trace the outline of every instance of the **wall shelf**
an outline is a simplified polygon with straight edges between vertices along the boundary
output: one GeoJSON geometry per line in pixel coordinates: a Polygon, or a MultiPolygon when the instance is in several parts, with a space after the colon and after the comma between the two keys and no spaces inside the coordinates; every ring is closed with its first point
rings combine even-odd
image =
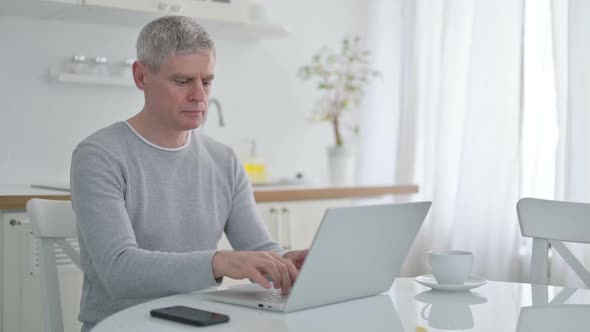
{"type": "Polygon", "coordinates": [[[57,81],[65,83],[86,84],[108,85],[112,86],[135,87],[135,85],[132,76],[103,76],[87,74],[76,74],[64,72],[58,72],[55,78],[57,81]]]}
{"type": "Polygon", "coordinates": [[[217,24],[209,22],[203,22],[203,24],[207,30],[211,33],[213,39],[235,39],[260,40],[265,39],[280,38],[288,36],[289,32],[285,26],[277,23],[253,23],[231,24],[217,24]]]}

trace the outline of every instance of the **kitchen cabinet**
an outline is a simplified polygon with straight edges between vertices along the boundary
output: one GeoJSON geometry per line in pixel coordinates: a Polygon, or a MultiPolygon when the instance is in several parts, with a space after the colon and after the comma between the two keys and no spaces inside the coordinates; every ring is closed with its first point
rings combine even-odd
{"type": "Polygon", "coordinates": [[[83,0],[39,0],[42,1],[52,3],[59,3],[75,5],[81,5],[83,2],[83,0]]]}
{"type": "MultiPolygon", "coordinates": [[[[287,28],[268,17],[260,17],[260,12],[264,12],[265,7],[256,1],[242,0],[1,0],[0,5],[0,15],[11,16],[21,16],[42,19],[61,20],[109,25],[128,26],[140,28],[150,21],[158,17],[168,15],[182,15],[196,18],[212,36],[214,40],[222,39],[235,40],[252,40],[283,37],[289,34],[287,28]]],[[[81,76],[80,81],[88,80],[81,76]]],[[[113,83],[108,80],[104,84],[113,83]]],[[[71,78],[65,77],[64,81],[71,78]]]]}
{"type": "MultiPolygon", "coordinates": [[[[302,201],[294,202],[276,202],[258,203],[257,208],[258,212],[265,224],[271,236],[271,238],[284,248],[288,250],[308,248],[311,244],[325,212],[327,208],[355,205],[355,201],[348,199],[336,199],[334,200],[302,201]]],[[[224,234],[218,244],[218,248],[222,250],[232,250],[231,245],[224,234]]]]}
{"type": "Polygon", "coordinates": [[[248,20],[248,0],[84,0],[84,5],[99,7],[114,8],[149,13],[159,15],[182,15],[194,17],[207,20],[212,20],[235,23],[246,23],[248,20]]]}
{"type": "MultiPolygon", "coordinates": [[[[4,213],[2,219],[2,263],[2,331],[11,332],[43,332],[43,326],[40,295],[40,284],[38,266],[38,257],[35,243],[33,239],[31,226],[25,213],[4,213]]],[[[80,332],[81,324],[77,321],[82,285],[82,273],[60,250],[56,250],[56,255],[58,259],[58,270],[64,327],[64,332],[80,332]]],[[[77,248],[77,241],[70,238],[69,242],[77,248]]]]}
{"type": "Polygon", "coordinates": [[[283,247],[288,250],[309,248],[311,244],[327,208],[343,206],[348,206],[355,203],[351,200],[347,199],[338,199],[336,200],[326,200],[283,202],[277,202],[259,203],[258,208],[259,212],[267,227],[273,239],[283,247]]]}

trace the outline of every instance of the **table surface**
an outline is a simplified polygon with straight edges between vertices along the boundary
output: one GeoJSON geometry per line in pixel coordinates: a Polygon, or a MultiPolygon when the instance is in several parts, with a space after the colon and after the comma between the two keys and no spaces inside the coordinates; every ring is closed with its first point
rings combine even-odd
{"type": "Polygon", "coordinates": [[[143,331],[196,331],[200,329],[208,331],[278,331],[355,331],[398,331],[415,332],[461,330],[480,331],[515,331],[519,332],[540,331],[585,331],[590,325],[590,290],[564,288],[551,286],[491,281],[481,287],[465,292],[450,292],[434,291],[417,283],[411,278],[398,278],[388,293],[291,313],[276,313],[228,304],[213,302],[203,299],[200,292],[187,293],[153,300],[124,310],[105,319],[94,328],[92,332],[143,331]],[[230,315],[230,322],[201,328],[150,317],[149,310],[174,305],[182,305],[230,315]]]}

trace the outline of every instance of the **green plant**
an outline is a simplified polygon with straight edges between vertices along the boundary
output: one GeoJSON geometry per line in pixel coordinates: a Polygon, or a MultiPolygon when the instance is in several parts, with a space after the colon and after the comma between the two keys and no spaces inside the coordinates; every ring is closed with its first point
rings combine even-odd
{"type": "Polygon", "coordinates": [[[342,40],[340,51],[335,51],[324,45],[313,57],[310,64],[302,66],[298,72],[298,76],[304,80],[317,79],[317,87],[322,93],[313,112],[312,116],[315,120],[331,122],[334,134],[336,146],[343,146],[341,126],[342,113],[353,109],[359,106],[363,98],[365,89],[372,78],[381,75],[378,71],[372,69],[368,61],[370,51],[362,49],[359,36],[351,36],[342,40]]]}

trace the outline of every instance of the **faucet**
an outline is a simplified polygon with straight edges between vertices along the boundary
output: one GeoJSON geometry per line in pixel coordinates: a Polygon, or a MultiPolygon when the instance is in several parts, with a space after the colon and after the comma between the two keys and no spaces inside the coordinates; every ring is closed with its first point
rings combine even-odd
{"type": "Polygon", "coordinates": [[[220,127],[224,127],[224,120],[222,112],[222,106],[218,99],[214,98],[210,98],[208,102],[208,107],[212,105],[215,105],[217,110],[218,116],[219,125],[220,127]]]}

